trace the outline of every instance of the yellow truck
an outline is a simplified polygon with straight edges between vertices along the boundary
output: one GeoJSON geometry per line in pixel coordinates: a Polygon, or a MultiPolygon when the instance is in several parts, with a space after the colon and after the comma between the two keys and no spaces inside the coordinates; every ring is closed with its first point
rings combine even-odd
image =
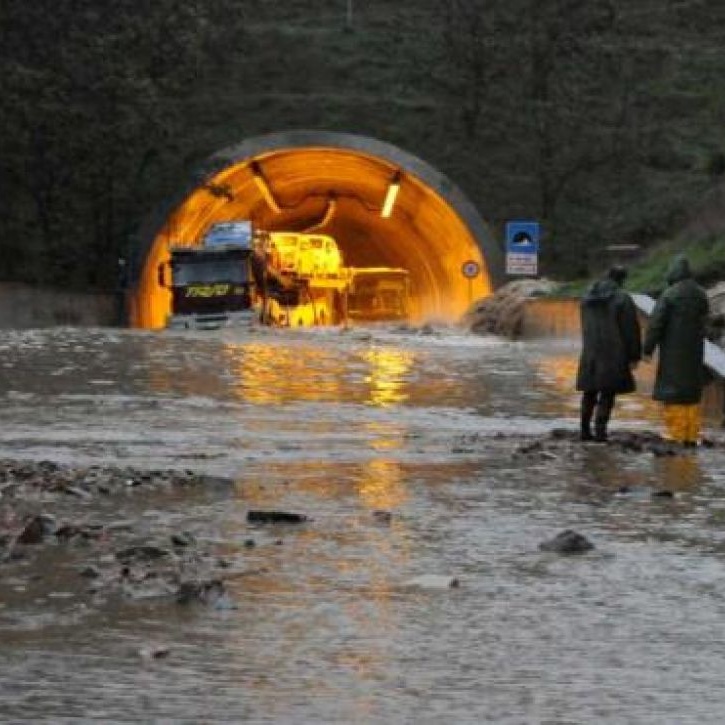
{"type": "Polygon", "coordinates": [[[262,301],[262,319],[269,324],[284,326],[302,326],[339,324],[346,319],[345,300],[349,283],[349,273],[342,265],[342,258],[335,239],[329,235],[288,232],[260,232],[255,233],[256,268],[264,271],[257,274],[262,301]]]}
{"type": "Polygon", "coordinates": [[[347,313],[351,319],[366,321],[380,321],[407,320],[410,315],[410,276],[408,270],[401,268],[349,268],[348,275],[347,313]]]}

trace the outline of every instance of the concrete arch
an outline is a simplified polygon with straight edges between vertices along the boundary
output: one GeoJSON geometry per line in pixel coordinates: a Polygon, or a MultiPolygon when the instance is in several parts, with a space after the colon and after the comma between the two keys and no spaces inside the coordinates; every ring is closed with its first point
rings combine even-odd
{"type": "Polygon", "coordinates": [[[155,328],[163,326],[169,307],[169,294],[157,284],[156,266],[168,257],[168,247],[176,244],[197,245],[210,223],[251,218],[257,228],[275,230],[301,230],[312,228],[335,237],[347,266],[363,267],[376,266],[404,267],[410,271],[414,313],[417,320],[433,319],[452,321],[459,318],[472,300],[487,295],[503,281],[503,259],[501,249],[475,207],[449,179],[422,160],[390,144],[362,136],[316,131],[295,131],[252,138],[212,155],[176,199],[151,220],[142,234],[140,253],[131,294],[131,322],[136,327],[155,328]],[[380,214],[389,187],[396,174],[401,188],[389,219],[380,214]],[[480,264],[481,274],[472,280],[465,279],[460,268],[470,259],[480,264]],[[273,197],[270,203],[254,175],[262,175],[273,197]]]}

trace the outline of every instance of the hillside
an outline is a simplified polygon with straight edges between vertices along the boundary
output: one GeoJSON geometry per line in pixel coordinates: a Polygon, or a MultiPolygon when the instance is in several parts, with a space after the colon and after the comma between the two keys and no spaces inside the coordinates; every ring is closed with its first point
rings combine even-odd
{"type": "Polygon", "coordinates": [[[160,0],[142,14],[132,1],[82,0],[61,11],[47,0],[32,4],[10,0],[0,25],[4,39],[0,58],[7,91],[0,100],[0,236],[5,252],[0,263],[0,277],[98,288],[115,284],[117,257],[126,255],[140,220],[180,185],[197,163],[216,150],[253,135],[294,128],[315,128],[369,135],[399,145],[444,172],[463,189],[499,233],[507,218],[534,218],[544,223],[543,272],[561,277],[587,276],[600,263],[602,247],[617,241],[647,244],[672,234],[725,168],[720,119],[725,103],[725,58],[719,50],[725,12],[715,0],[666,4],[653,0],[573,2],[454,0],[352,0],[352,26],[347,26],[347,0],[215,0],[196,0],[183,6],[160,0]]]}

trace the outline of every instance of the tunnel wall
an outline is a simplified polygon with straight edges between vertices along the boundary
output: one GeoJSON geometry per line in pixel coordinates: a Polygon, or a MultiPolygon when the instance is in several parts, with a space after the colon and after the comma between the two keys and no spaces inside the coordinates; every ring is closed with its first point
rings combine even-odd
{"type": "MultiPolygon", "coordinates": [[[[186,222],[197,214],[196,228],[210,219],[211,209],[223,207],[223,201],[211,200],[205,186],[230,179],[239,183],[240,174],[252,160],[274,165],[274,159],[286,153],[336,150],[348,157],[358,157],[381,162],[387,170],[398,169],[412,182],[419,185],[432,198],[441,202],[441,206],[450,217],[450,224],[459,226],[457,235],[467,234],[482,263],[483,275],[467,287],[474,298],[494,289],[504,281],[503,256],[498,243],[474,206],[449,179],[423,161],[392,145],[370,138],[353,135],[314,131],[295,131],[253,138],[214,154],[191,176],[176,198],[157,211],[143,227],[137,254],[131,266],[132,296],[130,307],[136,325],[149,327],[160,326],[159,309],[145,309],[149,289],[155,284],[152,270],[163,257],[159,241],[165,228],[170,229],[175,218],[184,210],[186,222]]],[[[453,298],[458,308],[464,307],[462,299],[465,280],[457,275],[461,260],[456,260],[444,249],[437,249],[441,259],[419,260],[419,270],[427,266],[428,292],[433,290],[435,299],[425,300],[430,310],[438,310],[448,297],[453,298]]],[[[419,205],[413,209],[415,217],[410,226],[437,224],[442,211],[419,205]]],[[[172,232],[167,231],[167,246],[172,232]]],[[[424,235],[427,229],[418,229],[424,235]]]]}

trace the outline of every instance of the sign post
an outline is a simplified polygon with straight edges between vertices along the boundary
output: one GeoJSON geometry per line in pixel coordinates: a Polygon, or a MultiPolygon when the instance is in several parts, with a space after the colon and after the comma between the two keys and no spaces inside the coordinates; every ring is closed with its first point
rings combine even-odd
{"type": "Polygon", "coordinates": [[[536,276],[538,273],[538,258],[540,234],[540,224],[535,221],[511,221],[506,223],[505,229],[506,245],[506,271],[507,275],[536,276]]]}
{"type": "Polygon", "coordinates": [[[480,264],[474,260],[468,260],[461,265],[461,273],[468,281],[468,299],[469,307],[472,302],[472,288],[473,280],[480,272],[480,264]]]}

